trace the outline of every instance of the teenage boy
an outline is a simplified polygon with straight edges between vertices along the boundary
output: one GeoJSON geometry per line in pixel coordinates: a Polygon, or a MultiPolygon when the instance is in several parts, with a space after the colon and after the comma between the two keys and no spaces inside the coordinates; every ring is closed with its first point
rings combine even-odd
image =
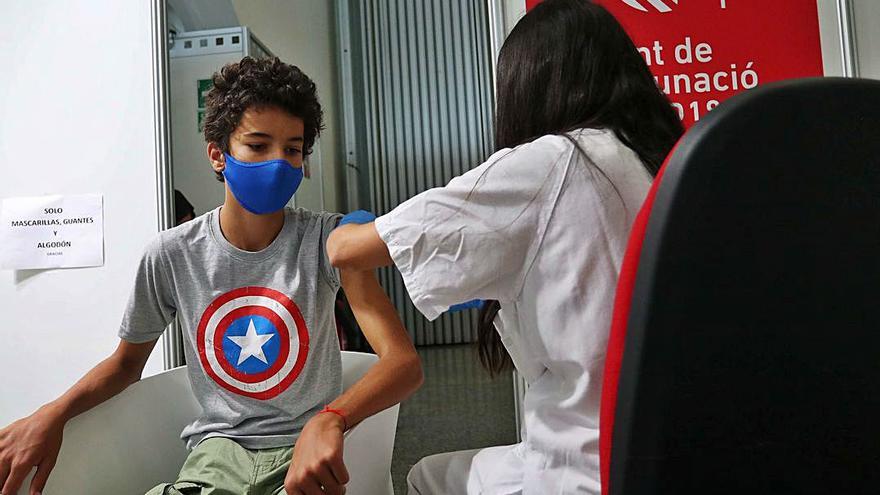
{"type": "Polygon", "coordinates": [[[0,494],[15,494],[33,465],[38,467],[29,493],[40,493],[60,451],[63,427],[69,419],[105,401],[139,379],[148,356],[168,323],[177,315],[184,333],[189,379],[203,411],[181,434],[191,451],[176,481],[157,486],[149,494],[213,493],[342,494],[349,477],[342,460],[343,432],[354,424],[407,398],[422,382],[420,361],[395,311],[372,272],[338,271],[329,264],[325,250],[326,238],[339,221],[339,215],[285,208],[301,181],[303,157],[309,154],[322,127],[322,114],[314,83],[297,68],[275,59],[257,60],[247,57],[216,72],[208,99],[205,126],[208,157],[219,180],[226,182],[226,197],[223,206],[159,235],[146,249],[119,332],[120,346],[61,397],[0,431],[0,494]],[[342,285],[358,321],[380,361],[347,392],[341,393],[341,357],[333,316],[335,294],[342,285]]]}

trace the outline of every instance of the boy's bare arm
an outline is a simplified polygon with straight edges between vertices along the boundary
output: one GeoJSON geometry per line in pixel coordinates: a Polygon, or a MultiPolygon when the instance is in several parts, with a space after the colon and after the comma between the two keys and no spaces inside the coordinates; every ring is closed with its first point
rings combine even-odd
{"type": "Polygon", "coordinates": [[[289,493],[311,493],[323,485],[325,493],[341,493],[341,488],[348,480],[348,473],[342,461],[342,432],[346,426],[351,427],[366,418],[406,399],[422,384],[423,377],[420,359],[393,306],[378,281],[373,271],[341,270],[342,284],[355,316],[367,339],[379,357],[379,361],[357,382],[331,403],[328,407],[344,412],[345,419],[331,413],[319,414],[307,423],[294,449],[293,460],[285,485],[289,493]]]}
{"type": "Polygon", "coordinates": [[[346,411],[349,426],[404,400],[422,385],[423,377],[420,359],[395,309],[380,284],[373,270],[341,270],[343,286],[356,319],[368,341],[379,357],[379,362],[362,378],[332,403],[330,407],[346,411]]]}
{"type": "Polygon", "coordinates": [[[140,344],[121,342],[112,355],[93,368],[59,398],[43,406],[31,415],[15,422],[0,431],[0,493],[16,494],[23,481],[34,466],[38,468],[29,491],[31,495],[41,492],[56,461],[61,445],[63,429],[67,421],[114,396],[139,379],[156,341],[140,344]]]}
{"type": "Polygon", "coordinates": [[[393,261],[387,247],[380,237],[374,222],[362,224],[352,224],[342,225],[335,229],[330,235],[327,242],[327,253],[332,265],[341,269],[368,270],[391,265],[393,261]]]}

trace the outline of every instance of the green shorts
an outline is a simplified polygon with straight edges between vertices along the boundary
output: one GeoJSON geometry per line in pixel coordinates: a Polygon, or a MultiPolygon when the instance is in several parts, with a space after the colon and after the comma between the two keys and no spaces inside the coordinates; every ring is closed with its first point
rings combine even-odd
{"type": "Polygon", "coordinates": [[[291,460],[293,447],[286,447],[258,450],[249,450],[242,447],[232,440],[223,438],[210,438],[201,442],[188,456],[175,482],[158,485],[149,491],[146,495],[236,495],[247,494],[284,495],[284,482],[291,460]]]}

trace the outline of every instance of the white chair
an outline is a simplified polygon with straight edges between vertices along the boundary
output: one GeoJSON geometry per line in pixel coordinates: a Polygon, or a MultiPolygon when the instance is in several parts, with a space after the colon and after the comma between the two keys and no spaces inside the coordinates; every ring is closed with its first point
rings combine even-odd
{"type": "MultiPolygon", "coordinates": [[[[43,492],[44,495],[140,495],[160,483],[174,481],[188,453],[178,434],[201,410],[192,393],[185,367],[179,367],[139,381],[114,398],[70,421],[64,431],[64,439],[58,461],[43,492]]],[[[395,405],[367,419],[347,432],[344,445],[344,461],[350,474],[347,495],[393,495],[390,470],[399,406],[395,405]]],[[[343,389],[355,383],[378,359],[376,355],[342,351],[343,389]]],[[[26,495],[30,482],[30,475],[18,494],[26,495]]]]}

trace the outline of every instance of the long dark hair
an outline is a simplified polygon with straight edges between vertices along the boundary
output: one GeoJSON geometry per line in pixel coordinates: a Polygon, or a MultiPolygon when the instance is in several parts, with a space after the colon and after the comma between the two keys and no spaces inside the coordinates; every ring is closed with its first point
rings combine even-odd
{"type": "MultiPolygon", "coordinates": [[[[523,17],[508,36],[500,52],[497,69],[497,106],[495,128],[497,149],[512,148],[549,134],[564,134],[578,128],[602,128],[612,130],[619,140],[635,152],[651,175],[655,176],[669,152],[683,132],[683,126],[667,97],[661,92],[645,62],[620,24],[607,10],[589,0],[545,0],[523,17]]],[[[501,307],[497,301],[487,301],[480,312],[478,334],[478,353],[483,365],[493,376],[511,367],[511,361],[492,323],[501,307]]]]}

